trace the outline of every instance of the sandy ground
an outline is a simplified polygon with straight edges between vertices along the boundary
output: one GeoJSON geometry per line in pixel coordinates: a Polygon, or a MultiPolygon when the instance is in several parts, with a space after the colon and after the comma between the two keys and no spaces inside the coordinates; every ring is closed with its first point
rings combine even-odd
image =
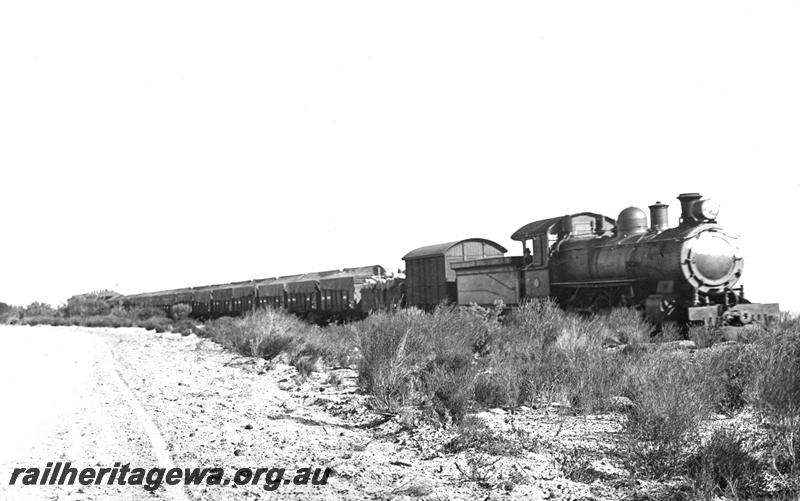
{"type": "Polygon", "coordinates": [[[109,499],[254,499],[283,497],[306,499],[618,499],[636,489],[609,452],[618,447],[620,423],[617,416],[572,416],[555,408],[525,409],[513,416],[498,408],[478,415],[497,431],[525,430],[534,445],[518,456],[489,457],[443,453],[440,446],[453,436],[451,429],[403,427],[403,419],[386,419],[367,410],[367,397],[357,392],[355,371],[349,368],[326,371],[302,379],[291,366],[238,356],[194,335],[158,334],[140,329],[94,329],[75,327],[0,326],[0,389],[4,409],[0,431],[0,499],[92,500],[109,499]],[[83,467],[130,463],[132,467],[223,467],[229,478],[237,468],[286,468],[290,477],[298,468],[333,468],[327,486],[283,484],[270,493],[263,485],[162,487],[150,494],[137,486],[8,486],[13,467],[38,466],[61,460],[83,467]],[[581,467],[580,483],[564,477],[576,468],[581,467]]]}

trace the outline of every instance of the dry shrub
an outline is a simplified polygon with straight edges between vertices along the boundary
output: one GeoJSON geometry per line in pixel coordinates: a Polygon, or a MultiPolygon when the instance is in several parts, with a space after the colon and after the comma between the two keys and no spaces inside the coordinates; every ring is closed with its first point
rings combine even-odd
{"type": "Polygon", "coordinates": [[[562,351],[566,353],[574,353],[579,351],[594,350],[601,350],[606,341],[611,339],[611,335],[609,330],[600,319],[600,317],[583,317],[573,314],[568,314],[563,317],[561,330],[555,342],[555,346],[562,351]]]}
{"type": "Polygon", "coordinates": [[[480,361],[479,370],[474,381],[474,397],[477,402],[488,407],[514,407],[521,404],[533,404],[538,399],[550,399],[562,379],[566,356],[553,346],[563,331],[568,315],[550,299],[527,302],[512,310],[499,327],[494,328],[484,350],[487,355],[480,361]]]}
{"type": "Polygon", "coordinates": [[[316,326],[309,326],[304,332],[304,345],[301,350],[307,352],[312,352],[333,366],[348,367],[357,362],[360,356],[358,348],[358,333],[354,324],[332,324],[323,328],[316,326]]]}
{"type": "Polygon", "coordinates": [[[693,326],[688,329],[688,338],[694,342],[697,348],[707,348],[723,340],[723,331],[719,328],[712,326],[700,325],[698,326],[693,326]]]}
{"type": "Polygon", "coordinates": [[[135,325],[131,319],[114,315],[98,315],[96,316],[71,316],[67,317],[55,316],[43,316],[27,317],[22,320],[22,324],[31,325],[73,326],[98,327],[116,328],[119,327],[130,327],[135,325]]]}
{"type": "Polygon", "coordinates": [[[527,379],[527,373],[514,365],[500,361],[495,358],[491,362],[487,363],[488,367],[484,370],[478,373],[474,379],[473,397],[476,402],[488,408],[507,407],[513,408],[529,400],[526,383],[527,379]]]}
{"type": "Polygon", "coordinates": [[[462,417],[472,393],[471,378],[474,346],[487,338],[489,329],[483,316],[474,310],[440,306],[430,315],[415,309],[373,315],[357,325],[361,360],[359,364],[359,380],[361,387],[374,395],[379,407],[394,411],[405,405],[431,404],[443,417],[447,415],[457,420],[462,417]]]}
{"type": "Polygon", "coordinates": [[[650,337],[650,341],[654,343],[659,343],[684,340],[686,336],[684,335],[683,328],[676,322],[669,321],[664,323],[657,327],[655,333],[650,337]]]}
{"type": "Polygon", "coordinates": [[[627,416],[626,427],[632,441],[630,451],[634,466],[639,470],[658,478],[673,474],[684,460],[688,445],[696,440],[699,422],[708,414],[714,390],[709,388],[703,371],[683,353],[664,351],[657,351],[641,358],[638,363],[630,365],[627,369],[625,393],[634,403],[627,416]]]}
{"type": "Polygon", "coordinates": [[[765,421],[769,424],[768,430],[771,449],[768,453],[773,474],[777,476],[782,489],[787,497],[800,495],[800,327],[795,319],[785,319],[773,330],[765,334],[755,345],[761,354],[755,373],[752,398],[756,407],[765,421]]]}
{"type": "Polygon", "coordinates": [[[604,317],[583,317],[562,311],[552,300],[545,299],[528,302],[513,310],[503,320],[499,320],[501,308],[457,308],[441,306],[430,314],[411,309],[391,314],[377,314],[355,325],[361,350],[359,380],[362,388],[376,397],[376,402],[381,409],[394,411],[405,405],[428,405],[444,419],[459,421],[474,403],[490,407],[508,407],[560,400],[586,412],[607,409],[611,397],[620,394],[622,374],[635,349],[609,354],[602,348],[610,337],[626,344],[638,344],[648,332],[644,323],[631,310],[623,310],[604,317]]]}
{"type": "Polygon", "coordinates": [[[70,325],[69,320],[65,319],[64,317],[60,317],[52,315],[36,315],[32,316],[26,316],[21,319],[20,322],[23,325],[37,326],[40,325],[51,325],[55,326],[64,325],[70,325]]]}
{"type": "Polygon", "coordinates": [[[361,359],[359,365],[359,384],[368,392],[375,396],[379,407],[388,410],[396,410],[405,405],[414,393],[412,375],[415,370],[412,359],[421,347],[411,345],[415,342],[413,331],[416,323],[421,323],[424,312],[412,308],[390,313],[378,313],[359,323],[358,330],[361,359]]]}
{"type": "Polygon", "coordinates": [[[47,317],[51,318],[56,316],[56,310],[50,305],[45,303],[37,302],[33,302],[26,307],[21,310],[21,317],[47,317]]]}
{"type": "Polygon", "coordinates": [[[488,351],[488,355],[479,361],[482,370],[476,375],[474,388],[475,400],[489,407],[527,405],[557,401],[569,404],[581,411],[601,411],[607,409],[611,398],[621,391],[621,376],[635,349],[610,353],[603,349],[609,338],[615,337],[614,343],[638,344],[647,333],[647,328],[633,310],[621,310],[604,317],[586,317],[564,312],[549,300],[539,300],[524,304],[512,312],[501,328],[495,330],[488,351]]]}
{"type": "Polygon", "coordinates": [[[68,299],[66,304],[63,308],[64,313],[68,316],[91,317],[100,317],[108,315],[111,311],[115,302],[115,299],[107,300],[95,295],[81,295],[79,296],[74,296],[68,299]]]}
{"type": "Polygon", "coordinates": [[[512,311],[504,325],[507,339],[517,342],[522,341],[521,345],[526,347],[528,352],[539,349],[554,342],[562,332],[567,314],[551,299],[545,298],[524,303],[512,311]]]}
{"type": "Polygon", "coordinates": [[[568,366],[563,383],[563,399],[574,408],[584,412],[598,412],[608,410],[611,403],[611,397],[622,394],[622,382],[626,366],[632,363],[636,363],[632,356],[625,352],[609,353],[602,350],[594,350],[588,349],[572,353],[568,361],[568,366]]]}
{"type": "Polygon", "coordinates": [[[192,310],[191,306],[186,304],[181,303],[179,304],[172,305],[170,309],[172,318],[176,320],[183,320],[188,318],[192,310]]]}
{"type": "Polygon", "coordinates": [[[686,462],[685,468],[688,477],[692,480],[696,498],[705,499],[716,499],[720,496],[730,499],[754,499],[764,486],[763,467],[746,449],[744,441],[736,430],[717,429],[686,462]]]}
{"type": "Polygon", "coordinates": [[[712,404],[719,411],[727,414],[731,414],[742,409],[751,402],[749,394],[755,379],[758,361],[761,354],[755,346],[742,344],[727,344],[714,346],[706,350],[699,351],[697,355],[698,361],[698,368],[704,372],[703,376],[712,392],[712,404]]]}
{"type": "Polygon", "coordinates": [[[287,355],[289,363],[295,366],[300,374],[305,376],[318,369],[320,360],[339,365],[348,365],[357,356],[356,333],[347,326],[330,326],[324,328],[306,323],[291,314],[279,309],[266,308],[253,311],[240,318],[222,317],[207,323],[203,332],[198,331],[198,335],[208,336],[225,347],[246,356],[258,357],[270,360],[283,353],[287,355]]]}
{"type": "Polygon", "coordinates": [[[535,446],[533,440],[526,434],[520,430],[515,429],[515,433],[510,436],[496,432],[489,428],[483,420],[475,416],[468,416],[461,421],[456,429],[456,436],[443,445],[443,452],[453,454],[468,451],[485,453],[496,456],[515,456],[535,446]]]}
{"type": "Polygon", "coordinates": [[[607,314],[598,317],[598,320],[607,330],[608,339],[612,340],[617,344],[638,345],[642,343],[649,342],[654,328],[652,324],[646,320],[642,312],[634,308],[614,308],[607,314]]]}
{"type": "Polygon", "coordinates": [[[244,355],[263,358],[269,360],[283,352],[288,352],[293,348],[302,329],[301,323],[295,316],[276,309],[268,308],[258,310],[239,318],[222,317],[208,323],[206,330],[210,337],[225,347],[244,355]]]}
{"type": "Polygon", "coordinates": [[[292,364],[297,370],[300,375],[307,378],[310,374],[316,370],[316,363],[318,359],[305,355],[301,355],[292,359],[292,364]]]}
{"type": "Polygon", "coordinates": [[[85,317],[78,317],[78,325],[82,325],[92,327],[130,327],[134,325],[133,321],[127,318],[108,315],[107,316],[85,317]]]}
{"type": "Polygon", "coordinates": [[[150,317],[145,320],[136,322],[136,326],[144,328],[148,330],[154,330],[159,333],[166,332],[170,330],[172,325],[172,321],[164,316],[159,317],[150,317]]]}
{"type": "Polygon", "coordinates": [[[142,321],[147,320],[151,318],[164,317],[166,316],[163,310],[159,308],[151,307],[144,307],[138,308],[139,307],[128,310],[128,317],[136,321],[142,321]]]}
{"type": "Polygon", "coordinates": [[[177,332],[185,336],[189,335],[193,333],[197,330],[197,326],[195,322],[191,320],[186,319],[182,319],[175,322],[172,328],[173,332],[177,332]]]}
{"type": "Polygon", "coordinates": [[[426,396],[433,405],[433,409],[444,422],[451,417],[455,422],[459,422],[467,412],[472,395],[472,389],[469,383],[471,369],[469,365],[471,358],[464,358],[456,356],[449,359],[433,359],[424,369],[420,375],[422,382],[422,388],[426,396]]]}

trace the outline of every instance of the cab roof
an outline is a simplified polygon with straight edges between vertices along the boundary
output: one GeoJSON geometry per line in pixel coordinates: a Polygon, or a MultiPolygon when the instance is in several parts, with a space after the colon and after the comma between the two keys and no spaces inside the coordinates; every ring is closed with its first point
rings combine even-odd
{"type": "Polygon", "coordinates": [[[533,237],[533,236],[545,233],[556,234],[560,232],[564,221],[568,219],[573,219],[573,225],[575,220],[586,219],[602,220],[602,231],[610,230],[616,225],[616,221],[611,218],[597,213],[589,212],[578,213],[540,220],[529,223],[520,228],[511,235],[511,239],[517,241],[524,241],[533,237]]]}

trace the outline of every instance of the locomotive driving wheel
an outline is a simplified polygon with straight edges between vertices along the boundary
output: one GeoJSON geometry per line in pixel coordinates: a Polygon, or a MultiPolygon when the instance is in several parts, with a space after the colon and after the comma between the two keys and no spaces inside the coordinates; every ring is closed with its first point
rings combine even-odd
{"type": "Polygon", "coordinates": [[[603,291],[598,293],[593,296],[591,303],[590,308],[593,313],[609,309],[613,306],[613,303],[610,292],[603,291]]]}

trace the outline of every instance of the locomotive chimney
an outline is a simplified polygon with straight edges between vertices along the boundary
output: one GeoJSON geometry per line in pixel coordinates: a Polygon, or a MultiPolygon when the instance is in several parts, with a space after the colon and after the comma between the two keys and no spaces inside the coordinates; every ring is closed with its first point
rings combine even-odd
{"type": "Polygon", "coordinates": [[[654,204],[649,206],[651,223],[651,230],[660,232],[669,228],[668,217],[668,209],[669,205],[663,204],[659,201],[654,204]]]}
{"type": "Polygon", "coordinates": [[[694,223],[695,219],[692,213],[692,207],[696,201],[701,200],[701,195],[698,193],[683,193],[677,197],[681,204],[681,226],[688,225],[694,223]]]}

